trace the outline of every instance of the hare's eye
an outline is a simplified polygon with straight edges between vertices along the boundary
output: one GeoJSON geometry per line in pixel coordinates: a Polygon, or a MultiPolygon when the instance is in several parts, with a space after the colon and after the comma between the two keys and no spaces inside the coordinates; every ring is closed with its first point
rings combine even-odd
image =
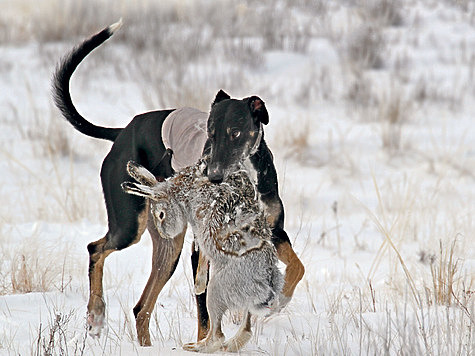
{"type": "Polygon", "coordinates": [[[165,213],[164,211],[160,211],[158,215],[159,219],[163,221],[163,220],[165,217],[165,213]]]}

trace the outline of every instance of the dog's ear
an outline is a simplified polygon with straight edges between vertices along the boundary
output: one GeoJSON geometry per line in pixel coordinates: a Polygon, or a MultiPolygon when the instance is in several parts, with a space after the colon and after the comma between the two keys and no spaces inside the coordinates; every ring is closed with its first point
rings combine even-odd
{"type": "Polygon", "coordinates": [[[265,125],[269,124],[269,116],[264,102],[260,98],[256,96],[251,96],[253,97],[248,98],[248,105],[252,116],[255,120],[255,124],[261,123],[265,125]]]}
{"type": "Polygon", "coordinates": [[[227,94],[227,93],[222,90],[220,90],[217,94],[213,103],[212,102],[212,107],[218,103],[224,100],[232,98],[227,94]]]}

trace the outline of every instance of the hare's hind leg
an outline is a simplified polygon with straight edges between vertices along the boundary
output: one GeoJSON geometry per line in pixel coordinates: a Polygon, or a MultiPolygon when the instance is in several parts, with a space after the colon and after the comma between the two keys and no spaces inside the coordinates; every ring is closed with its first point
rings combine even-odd
{"type": "Polygon", "coordinates": [[[223,347],[225,337],[222,331],[221,327],[222,317],[224,313],[220,311],[217,319],[213,317],[211,310],[210,311],[210,328],[206,337],[203,339],[195,343],[188,343],[183,345],[183,350],[205,353],[212,353],[218,350],[223,347]]]}
{"type": "Polygon", "coordinates": [[[223,269],[209,280],[207,291],[207,310],[208,308],[210,326],[206,337],[203,339],[195,343],[188,343],[182,346],[184,350],[206,353],[212,353],[223,347],[224,341],[225,338],[221,328],[222,318],[228,307],[225,303],[226,298],[223,298],[223,293],[227,292],[223,290],[223,286],[221,282],[222,279],[223,269]]]}
{"type": "Polygon", "coordinates": [[[238,352],[250,339],[252,335],[251,328],[251,315],[247,310],[246,315],[238,331],[235,336],[225,342],[221,350],[228,352],[238,352]]]}

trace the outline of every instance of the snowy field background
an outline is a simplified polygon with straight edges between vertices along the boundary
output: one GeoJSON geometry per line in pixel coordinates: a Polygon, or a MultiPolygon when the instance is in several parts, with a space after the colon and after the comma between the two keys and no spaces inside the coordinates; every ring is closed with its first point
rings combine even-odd
{"type": "MultiPolygon", "coordinates": [[[[182,355],[181,344],[196,339],[196,322],[190,263],[191,234],[187,238],[178,269],[160,295],[151,322],[152,348],[137,346],[132,310],[142,291],[151,268],[151,240],[146,233],[139,244],[110,256],[104,265],[108,328],[98,341],[85,336],[85,321],[88,292],[86,245],[106,234],[106,218],[98,171],[111,144],[83,136],[63,120],[51,101],[50,80],[57,61],[75,44],[122,17],[124,24],[120,32],[86,59],[72,78],[72,97],[81,114],[96,124],[124,127],[134,115],[150,110],[188,105],[207,110],[220,87],[236,98],[259,94],[270,112],[270,124],[265,128],[266,140],[273,152],[286,214],[286,229],[307,271],[290,304],[280,314],[255,321],[253,338],[241,353],[245,355],[475,355],[475,4],[469,0],[370,0],[172,1],[146,1],[0,0],[0,201],[0,355],[182,355]]],[[[224,333],[229,337],[237,328],[238,314],[226,317],[224,333]]]]}

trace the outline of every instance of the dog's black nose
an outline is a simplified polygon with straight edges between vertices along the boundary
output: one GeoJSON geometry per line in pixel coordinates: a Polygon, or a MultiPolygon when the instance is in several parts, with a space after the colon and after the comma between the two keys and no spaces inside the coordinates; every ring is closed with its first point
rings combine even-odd
{"type": "Polygon", "coordinates": [[[223,173],[220,171],[216,169],[212,170],[208,170],[208,179],[213,183],[219,184],[220,183],[223,181],[223,173]]]}
{"type": "Polygon", "coordinates": [[[217,184],[221,183],[223,180],[223,179],[222,175],[218,176],[210,176],[208,177],[211,182],[217,184]]]}

